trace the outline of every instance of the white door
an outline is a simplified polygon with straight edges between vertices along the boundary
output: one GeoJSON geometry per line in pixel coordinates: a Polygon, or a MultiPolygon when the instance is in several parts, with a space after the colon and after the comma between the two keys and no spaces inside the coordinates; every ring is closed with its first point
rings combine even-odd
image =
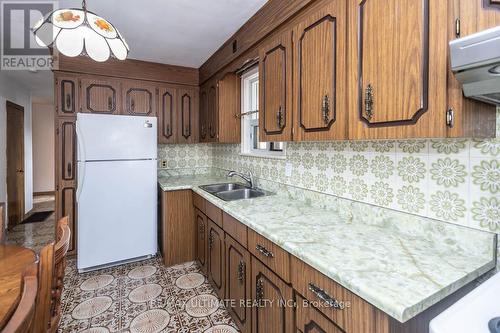
{"type": "Polygon", "coordinates": [[[135,161],[87,162],[78,162],[78,168],[81,178],[77,195],[78,207],[78,259],[77,266],[79,270],[143,256],[157,254],[157,189],[156,185],[157,173],[156,160],[135,161]]]}
{"type": "Polygon", "coordinates": [[[77,120],[78,161],[92,161],[115,160],[140,159],[157,159],[157,117],[151,117],[125,116],[86,114],[78,113],[77,120]]]}

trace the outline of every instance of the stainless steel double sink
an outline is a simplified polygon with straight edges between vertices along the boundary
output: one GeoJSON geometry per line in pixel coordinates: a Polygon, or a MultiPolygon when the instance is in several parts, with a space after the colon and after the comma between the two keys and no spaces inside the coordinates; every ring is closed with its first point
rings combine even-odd
{"type": "Polygon", "coordinates": [[[273,194],[272,193],[258,189],[245,186],[241,184],[235,183],[222,183],[218,184],[204,185],[199,187],[209,193],[225,201],[232,201],[244,199],[248,199],[260,197],[273,194]]]}

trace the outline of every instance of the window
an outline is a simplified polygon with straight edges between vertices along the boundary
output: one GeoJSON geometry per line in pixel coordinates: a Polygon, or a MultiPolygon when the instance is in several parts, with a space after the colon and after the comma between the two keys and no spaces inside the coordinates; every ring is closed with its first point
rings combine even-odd
{"type": "Polygon", "coordinates": [[[241,153],[245,155],[272,157],[285,157],[286,142],[261,142],[259,139],[259,115],[258,111],[259,105],[259,80],[258,67],[255,68],[242,75],[241,81],[242,97],[242,115],[241,120],[242,124],[242,138],[241,153]]]}

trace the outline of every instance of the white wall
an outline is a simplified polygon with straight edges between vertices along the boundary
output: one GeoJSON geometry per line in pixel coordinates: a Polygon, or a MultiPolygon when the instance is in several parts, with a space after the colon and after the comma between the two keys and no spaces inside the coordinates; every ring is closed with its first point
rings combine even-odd
{"type": "Polygon", "coordinates": [[[54,152],[54,116],[55,110],[53,104],[42,104],[34,102],[32,106],[32,124],[33,146],[33,192],[43,192],[54,191],[54,176],[55,165],[54,152]]]}
{"type": "Polygon", "coordinates": [[[10,101],[24,107],[24,116],[25,134],[24,138],[25,154],[25,212],[30,211],[33,207],[33,174],[32,151],[32,134],[31,129],[32,119],[30,90],[6,75],[5,72],[0,71],[0,202],[7,202],[6,175],[6,101],[10,101]]]}

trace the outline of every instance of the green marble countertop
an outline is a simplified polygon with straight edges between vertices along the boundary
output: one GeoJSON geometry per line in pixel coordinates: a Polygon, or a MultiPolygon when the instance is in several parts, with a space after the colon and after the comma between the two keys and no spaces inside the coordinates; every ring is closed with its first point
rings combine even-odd
{"type": "Polygon", "coordinates": [[[451,224],[358,203],[346,205],[347,200],[339,199],[339,205],[329,203],[326,208],[313,207],[305,202],[291,199],[287,192],[259,198],[226,202],[202,190],[197,186],[233,181],[226,178],[212,175],[190,175],[184,176],[158,177],[159,186],[165,191],[191,189],[252,229],[279,245],[284,249],[399,321],[405,322],[473,280],[495,267],[496,235],[451,224]]]}

